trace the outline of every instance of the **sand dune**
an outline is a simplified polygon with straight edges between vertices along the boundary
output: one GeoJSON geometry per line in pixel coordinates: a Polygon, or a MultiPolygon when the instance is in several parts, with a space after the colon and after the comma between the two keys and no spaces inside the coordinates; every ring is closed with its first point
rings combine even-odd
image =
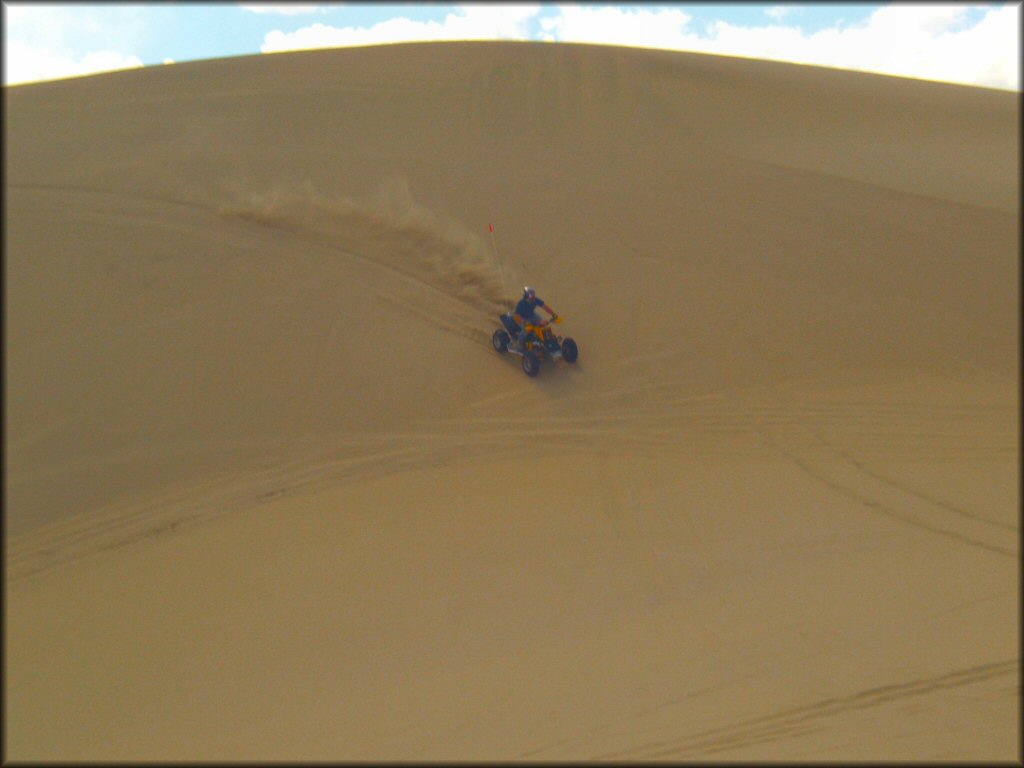
{"type": "Polygon", "coordinates": [[[387,46],[206,61],[6,89],[6,752],[8,759],[564,760],[1019,760],[1019,97],[1011,93],[768,62],[593,46],[461,43],[387,46]],[[577,365],[554,364],[532,380],[491,348],[490,333],[525,281],[553,305],[582,350],[577,365]]]}

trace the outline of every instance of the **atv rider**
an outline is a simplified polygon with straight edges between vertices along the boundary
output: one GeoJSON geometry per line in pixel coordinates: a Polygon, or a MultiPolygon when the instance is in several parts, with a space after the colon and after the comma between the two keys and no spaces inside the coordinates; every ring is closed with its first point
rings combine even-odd
{"type": "Polygon", "coordinates": [[[540,307],[551,316],[552,320],[557,319],[557,314],[541,299],[537,296],[535,290],[529,286],[524,286],[523,294],[514,311],[514,319],[521,328],[515,343],[517,349],[523,349],[528,335],[527,323],[540,326],[546,325],[548,321],[542,321],[536,313],[536,308],[540,307]]]}

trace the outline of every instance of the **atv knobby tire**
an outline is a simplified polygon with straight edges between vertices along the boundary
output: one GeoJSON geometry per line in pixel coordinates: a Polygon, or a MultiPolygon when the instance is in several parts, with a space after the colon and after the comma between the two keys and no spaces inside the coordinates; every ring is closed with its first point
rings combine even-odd
{"type": "Polygon", "coordinates": [[[574,363],[578,357],[578,349],[574,340],[570,338],[565,338],[562,343],[562,358],[568,363],[574,363]]]}
{"type": "Polygon", "coordinates": [[[492,336],[492,342],[495,350],[500,353],[507,353],[510,341],[510,337],[508,333],[501,329],[496,329],[492,336]]]}
{"type": "Polygon", "coordinates": [[[522,359],[522,369],[529,377],[534,377],[539,373],[540,367],[540,360],[534,352],[530,351],[526,351],[522,359]]]}

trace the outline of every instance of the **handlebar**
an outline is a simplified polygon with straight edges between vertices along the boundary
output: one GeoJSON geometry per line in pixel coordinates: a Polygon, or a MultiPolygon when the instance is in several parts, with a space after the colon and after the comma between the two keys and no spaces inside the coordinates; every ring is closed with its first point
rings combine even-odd
{"type": "Polygon", "coordinates": [[[548,320],[544,320],[539,323],[535,324],[531,323],[526,323],[532,326],[541,328],[546,327],[551,324],[557,324],[562,322],[562,316],[556,316],[548,320]]]}
{"type": "Polygon", "coordinates": [[[551,324],[556,324],[561,323],[563,319],[559,314],[547,320],[543,320],[539,323],[532,323],[528,321],[525,321],[527,327],[543,328],[551,324]]]}

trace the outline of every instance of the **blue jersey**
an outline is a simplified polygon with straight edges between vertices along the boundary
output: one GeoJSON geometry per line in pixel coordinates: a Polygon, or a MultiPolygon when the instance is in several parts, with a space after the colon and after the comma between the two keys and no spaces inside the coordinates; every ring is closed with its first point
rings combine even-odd
{"type": "Polygon", "coordinates": [[[546,305],[543,300],[535,296],[532,300],[527,298],[521,299],[516,306],[515,313],[521,317],[528,319],[532,317],[536,308],[546,305]]]}

